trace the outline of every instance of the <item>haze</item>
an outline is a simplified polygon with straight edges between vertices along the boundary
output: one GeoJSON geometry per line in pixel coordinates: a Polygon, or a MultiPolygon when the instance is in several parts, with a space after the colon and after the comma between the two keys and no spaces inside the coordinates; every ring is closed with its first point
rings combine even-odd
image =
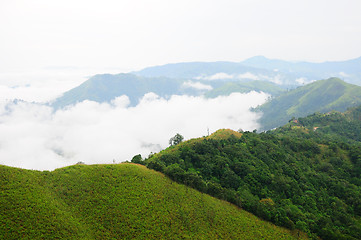
{"type": "MultiPolygon", "coordinates": [[[[10,85],[15,81],[26,82],[30,75],[34,81],[34,74],[47,74],[47,81],[55,79],[65,79],[60,76],[72,71],[87,75],[106,72],[124,72],[149,66],[173,62],[194,61],[238,61],[257,55],[288,60],[329,61],[352,59],[361,56],[361,17],[360,13],[361,2],[357,0],[346,0],[292,1],[282,0],[270,1],[264,0],[248,1],[229,0],[225,1],[186,0],[166,1],[162,0],[152,1],[139,0],[71,1],[67,0],[57,1],[33,0],[0,1],[0,83],[10,85]]],[[[80,75],[75,75],[72,81],[79,80],[80,75]]]]}

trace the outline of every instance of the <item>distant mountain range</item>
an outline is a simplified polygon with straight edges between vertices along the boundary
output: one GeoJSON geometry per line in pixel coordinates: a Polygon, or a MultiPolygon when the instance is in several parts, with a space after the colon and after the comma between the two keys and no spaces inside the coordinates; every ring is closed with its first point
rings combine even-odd
{"type": "Polygon", "coordinates": [[[296,77],[296,81],[300,84],[314,80],[324,79],[332,77],[338,77],[347,82],[352,83],[357,85],[361,85],[361,57],[355,59],[344,61],[325,62],[321,63],[299,62],[294,62],[279,60],[268,59],[268,58],[261,56],[250,58],[240,63],[246,66],[276,71],[296,77]]]}
{"type": "Polygon", "coordinates": [[[188,62],[184,63],[176,63],[159,66],[149,67],[133,73],[140,76],[153,77],[160,77],[160,76],[172,78],[177,78],[199,80],[231,80],[235,81],[244,80],[264,80],[272,82],[294,85],[291,78],[286,75],[288,74],[279,73],[273,70],[265,69],[264,68],[247,66],[241,63],[233,62],[188,62]]]}
{"type": "Polygon", "coordinates": [[[261,120],[261,130],[266,130],[283,125],[292,117],[303,117],[318,111],[325,112],[333,110],[344,111],[348,108],[361,104],[361,87],[355,85],[361,85],[361,58],[339,62],[312,63],[306,62],[293,62],[278,60],[273,60],[259,56],[240,62],[199,62],[177,63],[151,67],[136,72],[116,74],[103,74],[95,75],[79,86],[65,93],[50,105],[57,109],[86,100],[90,100],[98,102],[108,102],[117,97],[123,95],[129,96],[130,106],[135,106],[146,93],[152,92],[166,99],[173,95],[180,95],[203,96],[211,98],[236,92],[246,93],[251,91],[266,92],[272,96],[272,100],[256,110],[263,113],[261,120]],[[329,79],[320,81],[314,81],[320,79],[329,79]]]}
{"type": "Polygon", "coordinates": [[[173,78],[185,78],[202,80],[203,79],[209,79],[214,80],[218,79],[229,80],[261,80],[273,82],[281,85],[294,86],[301,85],[312,81],[334,77],[338,77],[347,82],[352,83],[357,85],[361,85],[361,58],[344,61],[318,63],[304,62],[295,62],[269,59],[262,56],[256,56],[240,62],[199,62],[177,63],[145,68],[145,69],[135,72],[136,75],[151,77],[157,77],[161,76],[173,78]]]}
{"type": "Polygon", "coordinates": [[[200,81],[165,77],[145,77],[127,73],[120,74],[102,74],[96,75],[77,87],[66,92],[60,97],[50,104],[56,109],[63,108],[63,107],[87,100],[99,102],[109,102],[116,97],[124,95],[128,96],[131,106],[137,105],[140,99],[147,93],[152,92],[164,98],[168,98],[173,95],[185,95],[196,96],[205,95],[210,98],[222,95],[228,95],[234,92],[240,92],[244,93],[252,91],[262,91],[273,95],[277,95],[285,89],[275,83],[263,81],[244,81],[210,80],[204,80],[200,81]]]}

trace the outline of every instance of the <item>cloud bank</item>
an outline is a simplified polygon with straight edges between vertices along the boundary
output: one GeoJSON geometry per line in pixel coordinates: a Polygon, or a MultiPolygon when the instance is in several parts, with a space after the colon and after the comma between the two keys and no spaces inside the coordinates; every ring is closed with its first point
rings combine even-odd
{"type": "Polygon", "coordinates": [[[282,84],[282,76],[279,74],[275,74],[271,76],[266,75],[262,74],[255,74],[250,72],[246,72],[239,74],[229,74],[221,72],[209,76],[205,75],[202,75],[194,78],[197,80],[246,80],[260,80],[272,82],[276,84],[282,84]]]}
{"type": "Polygon", "coordinates": [[[145,158],[151,152],[157,152],[167,147],[169,139],[177,133],[181,134],[187,139],[204,136],[209,128],[211,133],[221,128],[252,130],[259,127],[257,121],[260,116],[249,109],[265,102],[268,96],[264,93],[251,92],[246,94],[234,93],[229,96],[212,99],[207,99],[202,97],[180,96],[173,96],[168,100],[161,98],[153,93],[146,94],[137,106],[129,107],[129,100],[127,96],[122,96],[115,99],[110,103],[100,103],[89,101],[85,101],[73,106],[55,112],[49,107],[42,105],[23,102],[16,103],[0,103],[0,164],[30,169],[49,170],[73,164],[81,161],[87,164],[120,162],[131,159],[133,155],[140,154],[145,158]]]}

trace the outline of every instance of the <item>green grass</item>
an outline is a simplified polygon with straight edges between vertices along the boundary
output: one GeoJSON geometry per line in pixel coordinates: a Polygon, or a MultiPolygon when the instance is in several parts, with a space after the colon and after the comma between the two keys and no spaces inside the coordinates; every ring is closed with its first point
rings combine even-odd
{"type": "Polygon", "coordinates": [[[253,215],[235,206],[174,182],[160,173],[135,164],[120,164],[116,165],[77,165],[59,169],[52,172],[41,172],[0,166],[0,239],[297,239],[297,233],[281,228],[259,219],[253,215]]]}

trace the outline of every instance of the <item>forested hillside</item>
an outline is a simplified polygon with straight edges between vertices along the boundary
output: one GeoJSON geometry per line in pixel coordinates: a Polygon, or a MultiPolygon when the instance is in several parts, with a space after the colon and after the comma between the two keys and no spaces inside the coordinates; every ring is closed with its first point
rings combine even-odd
{"type": "Polygon", "coordinates": [[[0,239],[154,239],[293,239],[306,238],[303,234],[297,231],[290,231],[259,219],[253,215],[226,202],[218,200],[183,185],[177,184],[162,174],[134,164],[115,164],[111,165],[77,165],[63,168],[50,172],[43,172],[13,168],[0,165],[0,239]]]}
{"type": "Polygon", "coordinates": [[[316,112],[326,113],[333,110],[340,111],[346,111],[348,108],[357,106],[361,104],[361,87],[347,83],[337,78],[331,78],[329,79],[317,81],[312,83],[283,93],[257,108],[256,111],[260,112],[263,114],[260,120],[261,130],[267,130],[284,125],[293,117],[297,118],[300,117],[305,117],[316,112]]]}
{"type": "Polygon", "coordinates": [[[344,114],[338,113],[312,116],[292,121],[285,126],[276,130],[258,134],[254,132],[248,132],[240,133],[229,130],[220,130],[211,136],[191,140],[171,147],[142,161],[135,160],[164,173],[176,181],[193,187],[218,198],[226,200],[278,225],[293,229],[300,229],[306,232],[311,236],[326,239],[361,239],[361,163],[360,122],[360,106],[344,114]]]}

